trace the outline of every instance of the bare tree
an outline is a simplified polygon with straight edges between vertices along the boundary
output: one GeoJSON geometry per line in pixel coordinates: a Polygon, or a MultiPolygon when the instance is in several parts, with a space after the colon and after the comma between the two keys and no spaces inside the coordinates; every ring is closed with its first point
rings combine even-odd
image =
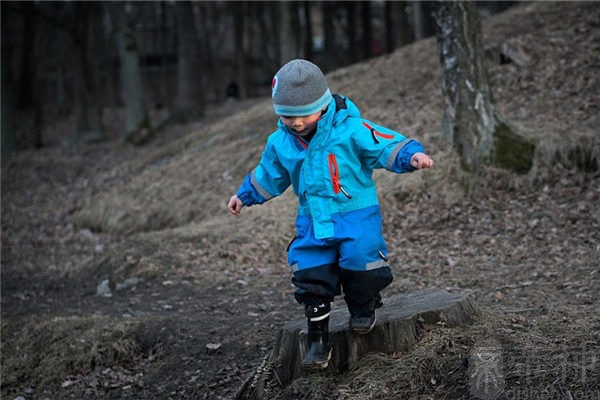
{"type": "Polygon", "coordinates": [[[23,144],[28,147],[32,145],[38,148],[43,146],[42,129],[42,117],[41,102],[36,92],[38,76],[38,70],[34,67],[35,63],[35,46],[38,22],[38,15],[35,9],[35,4],[31,2],[23,2],[18,5],[20,11],[22,23],[22,28],[21,35],[22,39],[16,96],[16,109],[29,114],[33,117],[29,119],[28,128],[23,141],[23,144]]]}
{"type": "Polygon", "coordinates": [[[139,61],[139,53],[132,24],[128,17],[128,13],[126,9],[130,7],[130,3],[110,3],[109,5],[115,22],[117,43],[119,51],[122,92],[125,105],[126,129],[125,136],[126,140],[134,144],[142,144],[149,140],[153,133],[150,124],[145,100],[139,61]]]}
{"type": "Polygon", "coordinates": [[[246,54],[246,47],[245,36],[247,19],[246,16],[246,2],[232,2],[234,17],[235,64],[237,72],[237,79],[239,91],[239,97],[243,99],[248,98],[248,86],[246,54]]]}
{"type": "Polygon", "coordinates": [[[205,86],[203,81],[202,48],[197,33],[194,18],[194,11],[191,1],[180,1],[175,3],[177,22],[177,30],[179,39],[178,44],[178,62],[177,93],[174,110],[172,114],[172,121],[183,123],[200,117],[204,114],[205,100],[204,96],[205,86]]]}
{"type": "Polygon", "coordinates": [[[274,7],[271,3],[259,2],[253,2],[255,21],[258,25],[258,31],[260,38],[258,41],[259,49],[259,63],[261,67],[261,71],[267,76],[271,76],[272,70],[278,66],[280,58],[279,53],[279,42],[277,32],[277,25],[278,17],[274,11],[274,7]]]}
{"type": "Polygon", "coordinates": [[[34,83],[32,78],[33,74],[33,63],[32,58],[34,51],[35,31],[36,23],[35,4],[30,1],[19,4],[23,21],[22,28],[22,47],[18,78],[17,107],[21,109],[33,107],[34,99],[33,87],[34,83]]]}
{"type": "MultiPolygon", "coordinates": [[[[56,90],[52,100],[61,107],[65,107],[65,76],[69,74],[74,99],[72,104],[76,122],[76,133],[72,140],[78,141],[103,138],[103,127],[101,121],[101,102],[98,95],[98,77],[101,69],[100,62],[103,53],[97,51],[101,14],[98,9],[98,3],[45,3],[24,2],[17,4],[9,4],[6,9],[16,10],[23,20],[20,50],[21,60],[18,71],[16,105],[18,109],[25,110],[34,117],[29,119],[33,123],[31,127],[34,147],[43,147],[42,129],[43,109],[48,103],[43,103],[44,87],[43,71],[47,69],[55,70],[56,90]],[[53,48],[49,49],[41,46],[36,46],[36,37],[43,35],[50,36],[53,40],[53,48]],[[95,62],[90,61],[93,55],[95,62]]],[[[24,138],[25,146],[29,146],[29,138],[24,138]]]]}
{"type": "Polygon", "coordinates": [[[531,165],[533,150],[532,144],[520,138],[499,117],[494,106],[484,61],[484,52],[481,40],[481,29],[474,3],[467,1],[437,2],[434,15],[438,28],[438,49],[442,71],[441,84],[445,107],[443,122],[443,130],[445,137],[460,155],[462,168],[468,173],[465,183],[468,190],[473,190],[476,178],[484,165],[502,159],[503,144],[508,140],[517,146],[521,143],[521,147],[514,148],[509,151],[522,155],[520,163],[514,157],[506,167],[528,169],[531,165]]]}
{"type": "Polygon", "coordinates": [[[78,2],[66,5],[69,22],[73,49],[70,53],[72,58],[75,98],[74,104],[77,118],[77,134],[75,140],[81,141],[97,140],[103,138],[103,128],[101,120],[100,102],[97,95],[97,81],[99,73],[97,67],[99,63],[92,62],[90,58],[93,53],[89,48],[93,41],[91,36],[97,33],[92,28],[98,28],[98,17],[101,11],[99,3],[87,2],[78,2]]]}
{"type": "Polygon", "coordinates": [[[425,37],[425,33],[424,20],[425,18],[422,1],[418,0],[412,0],[411,3],[412,15],[413,29],[415,40],[420,40],[425,37]]]}
{"type": "Polygon", "coordinates": [[[347,53],[349,56],[349,62],[353,63],[359,61],[362,55],[359,51],[358,44],[358,39],[357,35],[359,28],[357,18],[357,3],[352,1],[344,2],[344,8],[346,12],[346,27],[345,34],[346,32],[348,50],[347,53]]]}
{"type": "Polygon", "coordinates": [[[411,42],[411,31],[407,13],[408,3],[407,1],[386,1],[384,10],[386,26],[386,48],[388,52],[390,52],[411,42]]]}
{"type": "Polygon", "coordinates": [[[362,35],[361,44],[362,50],[361,55],[363,59],[368,59],[371,55],[371,43],[373,38],[372,25],[372,18],[371,1],[360,1],[361,25],[362,35]]]}
{"type": "MultiPolygon", "coordinates": [[[[194,4],[198,9],[198,17],[196,25],[200,41],[202,57],[202,69],[205,77],[203,81],[206,92],[211,91],[217,98],[222,95],[222,87],[214,85],[209,85],[211,77],[215,76],[216,72],[215,58],[215,54],[222,45],[219,39],[219,35],[215,35],[212,24],[220,24],[219,19],[215,17],[219,15],[216,6],[213,2],[198,2],[194,4]]],[[[204,98],[205,103],[204,107],[206,106],[207,94],[204,98]]]]}
{"type": "Polygon", "coordinates": [[[310,6],[311,6],[309,1],[302,1],[303,20],[304,24],[303,33],[303,57],[307,59],[312,59],[312,36],[313,32],[312,25],[311,11],[310,6]]]}
{"type": "Polygon", "coordinates": [[[321,5],[323,40],[323,51],[326,56],[324,63],[325,70],[330,70],[331,65],[335,65],[338,55],[339,49],[336,43],[337,39],[336,37],[334,24],[335,22],[335,3],[332,1],[323,1],[321,5]]]}
{"type": "Polygon", "coordinates": [[[9,34],[9,18],[13,13],[6,4],[6,2],[1,2],[1,60],[1,113],[0,144],[2,153],[12,152],[17,149],[16,140],[13,122],[13,78],[12,69],[9,62],[12,58],[13,50],[13,46],[12,42],[8,40],[9,34]]]}
{"type": "Polygon", "coordinates": [[[394,20],[393,3],[386,1],[384,4],[384,10],[385,44],[385,48],[387,53],[393,52],[395,45],[395,39],[394,20]]]}
{"type": "Polygon", "coordinates": [[[279,3],[280,11],[280,41],[280,65],[283,65],[291,59],[295,58],[296,54],[295,50],[296,46],[292,22],[292,3],[287,1],[283,1],[279,3]]]}

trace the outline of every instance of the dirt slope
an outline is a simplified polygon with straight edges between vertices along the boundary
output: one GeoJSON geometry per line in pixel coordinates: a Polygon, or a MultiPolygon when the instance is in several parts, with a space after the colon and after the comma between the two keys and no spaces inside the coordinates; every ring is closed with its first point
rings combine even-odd
{"type": "MultiPolygon", "coordinates": [[[[2,398],[229,399],[263,359],[283,322],[303,317],[301,308],[294,303],[284,251],[293,234],[295,200],[290,192],[264,206],[246,209],[240,219],[225,213],[225,202],[257,160],[275,121],[268,98],[222,105],[202,125],[178,126],[144,148],[126,148],[115,142],[29,151],[2,158],[2,398]],[[113,290],[110,297],[96,295],[97,287],[105,278],[113,290]]],[[[269,388],[272,399],[323,399],[458,398],[478,395],[468,368],[469,357],[481,346],[493,347],[501,356],[502,386],[506,398],[600,398],[600,378],[598,364],[600,224],[600,179],[597,167],[600,150],[599,83],[600,4],[592,2],[537,3],[520,5],[484,22],[484,43],[493,55],[506,42],[526,53],[529,65],[489,63],[489,73],[499,111],[523,132],[540,141],[534,169],[528,176],[515,176],[490,168],[476,197],[465,197],[454,177],[455,159],[439,133],[442,107],[435,42],[432,38],[401,49],[390,55],[329,73],[329,87],[354,99],[366,116],[422,141],[436,160],[436,169],[407,175],[377,174],[387,239],[392,252],[395,280],[387,294],[434,286],[472,296],[483,309],[480,321],[460,332],[439,327],[423,333],[422,343],[407,354],[368,357],[362,367],[345,374],[308,375],[284,390],[273,383],[269,388]]]]}

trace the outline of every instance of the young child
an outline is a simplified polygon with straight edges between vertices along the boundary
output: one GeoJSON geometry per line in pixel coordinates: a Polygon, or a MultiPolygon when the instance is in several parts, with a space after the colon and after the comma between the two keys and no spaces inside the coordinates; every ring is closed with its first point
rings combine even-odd
{"type": "Polygon", "coordinates": [[[295,299],[304,306],[308,324],[309,349],[302,362],[304,369],[322,369],[327,367],[331,356],[331,348],[328,341],[330,304],[343,290],[350,317],[349,325],[357,334],[366,334],[374,327],[376,319],[375,310],[382,306],[380,291],[391,283],[393,279],[387,256],[388,252],[383,236],[380,210],[372,173],[376,167],[399,173],[432,167],[433,161],[424,151],[420,143],[362,118],[358,109],[349,99],[339,95],[332,95],[322,72],[317,66],[307,60],[295,59],[284,65],[276,74],[272,83],[272,95],[274,111],[280,117],[277,130],[269,136],[259,164],[246,177],[236,194],[229,199],[228,208],[233,215],[239,215],[243,207],[263,203],[281,194],[291,185],[299,201],[296,223],[296,235],[288,249],[288,261],[293,273],[292,283],[296,286],[295,299]]]}

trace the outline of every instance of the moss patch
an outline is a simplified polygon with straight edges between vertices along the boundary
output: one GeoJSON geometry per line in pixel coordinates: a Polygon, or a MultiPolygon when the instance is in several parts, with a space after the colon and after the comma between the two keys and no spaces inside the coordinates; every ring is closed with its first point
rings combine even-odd
{"type": "Polygon", "coordinates": [[[516,173],[523,174],[529,172],[532,167],[535,149],[535,145],[532,141],[517,134],[504,122],[500,122],[494,134],[494,165],[516,173]]]}

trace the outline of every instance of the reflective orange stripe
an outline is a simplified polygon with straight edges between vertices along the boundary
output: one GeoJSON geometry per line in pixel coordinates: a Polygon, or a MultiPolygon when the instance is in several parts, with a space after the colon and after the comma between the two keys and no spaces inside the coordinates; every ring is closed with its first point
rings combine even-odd
{"type": "Polygon", "coordinates": [[[332,180],[334,193],[338,194],[340,192],[339,173],[337,162],[336,158],[334,154],[328,154],[328,159],[330,175],[332,180]]]}
{"type": "Polygon", "coordinates": [[[387,139],[392,139],[396,136],[389,134],[385,134],[377,131],[370,125],[364,122],[363,121],[363,125],[368,129],[369,129],[374,136],[378,136],[387,139]]]}

